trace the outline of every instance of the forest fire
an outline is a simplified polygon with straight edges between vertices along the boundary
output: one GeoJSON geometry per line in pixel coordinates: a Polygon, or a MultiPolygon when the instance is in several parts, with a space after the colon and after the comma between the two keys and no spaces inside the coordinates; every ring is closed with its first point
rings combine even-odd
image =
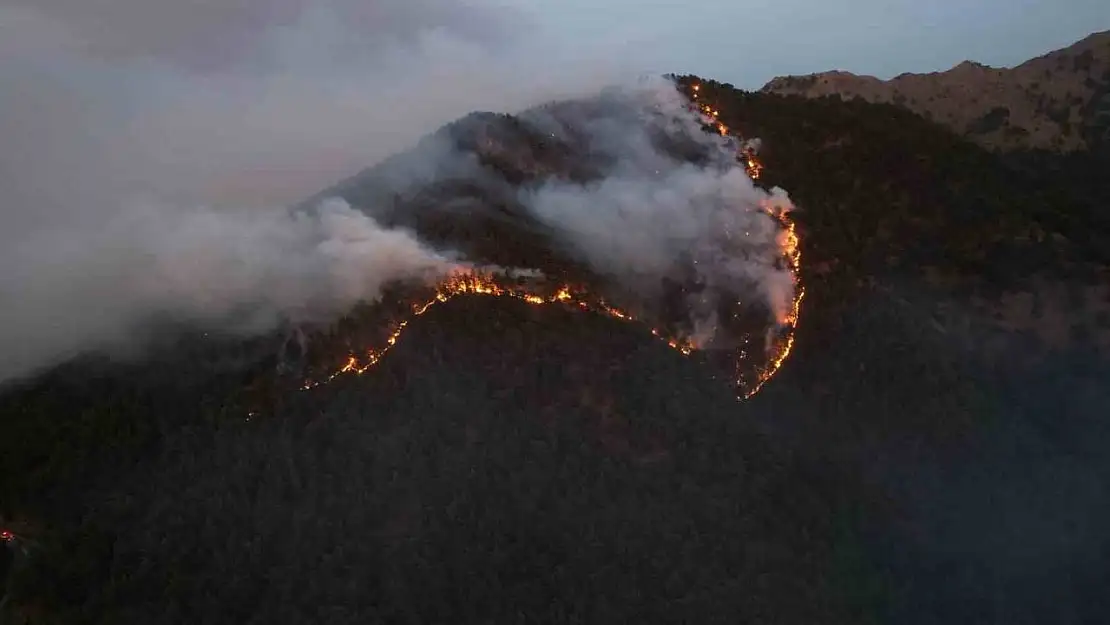
{"type": "MultiPolygon", "coordinates": [[[[713,126],[721,136],[729,136],[729,127],[719,120],[720,111],[711,105],[698,101],[700,93],[700,85],[694,84],[691,88],[690,96],[693,101],[693,109],[699,112],[707,123],[713,126]]],[[[762,172],[762,165],[755,156],[754,151],[746,147],[740,150],[740,160],[752,180],[758,180],[762,172]]]]}
{"type": "MultiPolygon", "coordinates": [[[[759,372],[756,382],[750,388],[743,392],[743,399],[747,399],[758,393],[766,382],[775,375],[788,358],[794,346],[796,326],[799,320],[801,303],[805,295],[804,287],[800,283],[801,252],[800,241],[795,224],[790,218],[787,212],[770,204],[765,204],[762,208],[784,228],[778,240],[779,249],[790,271],[794,288],[794,296],[789,310],[778,320],[780,332],[778,337],[768,343],[768,365],[759,372]]],[[[753,162],[761,168],[754,156],[749,154],[749,162],[753,162]]],[[[738,388],[742,387],[740,380],[741,376],[738,370],[738,388]]]]}
{"type": "Polygon", "coordinates": [[[718,132],[722,136],[727,136],[729,132],[728,127],[718,120],[719,114],[719,110],[708,104],[701,103],[698,100],[700,89],[700,85],[695,84],[692,88],[691,97],[695,104],[695,109],[705,116],[710,123],[715,126],[718,132]]]}
{"type": "MultiPolygon", "coordinates": [[[[344,363],[324,378],[306,380],[301,389],[308,390],[329,382],[341,375],[350,374],[360,375],[373,368],[398,341],[411,322],[435,306],[459,296],[470,295],[513,298],[534,306],[561,305],[627,322],[639,322],[633,314],[611,305],[582,286],[563,284],[556,286],[540,281],[526,284],[503,279],[494,272],[464,268],[460,268],[436,284],[434,295],[411,304],[407,315],[392,324],[383,342],[361,354],[350,354],[344,363]]],[[[736,372],[735,383],[741,400],[752,397],[777,373],[792,351],[804,290],[798,280],[801,259],[798,236],[795,225],[786,210],[767,201],[760,208],[781,225],[782,231],[777,241],[782,260],[791,273],[794,285],[794,297],[788,310],[778,314],[777,324],[768,337],[766,345],[766,365],[755,371],[755,380],[749,383],[744,368],[747,353],[741,348],[735,352],[736,372]]],[[[700,348],[689,338],[671,336],[659,328],[651,328],[651,333],[684,355],[690,355],[700,348]]],[[[725,137],[730,132],[726,125],[718,121],[719,111],[712,106],[697,101],[700,85],[693,85],[691,94],[698,111],[725,137]]],[[[763,167],[751,147],[740,148],[738,159],[753,180],[758,179],[763,167]]]]}
{"type": "MultiPolygon", "coordinates": [[[[795,339],[795,332],[805,291],[799,280],[801,261],[800,241],[795,224],[786,212],[766,203],[762,209],[785,229],[777,241],[783,257],[792,275],[794,286],[794,297],[789,310],[778,320],[780,332],[778,337],[768,341],[768,364],[758,373],[756,381],[746,390],[742,390],[743,400],[752,397],[777,373],[792,351],[795,339]]],[[[723,136],[727,135],[730,129],[719,120],[719,110],[712,105],[700,101],[700,84],[694,83],[689,94],[695,108],[707,122],[716,126],[717,131],[723,136]]],[[[741,149],[739,157],[751,180],[759,180],[763,166],[752,149],[746,147],[741,149]]],[[[737,388],[743,389],[743,374],[740,370],[741,362],[737,360],[737,388]]]]}
{"type": "MultiPolygon", "coordinates": [[[[351,373],[361,375],[378,363],[381,359],[397,342],[411,321],[425,313],[437,304],[445,303],[458,296],[471,295],[514,298],[535,306],[558,304],[628,322],[638,322],[637,318],[630,313],[607,303],[604,299],[595,297],[583,289],[564,284],[546,293],[535,287],[505,284],[494,273],[477,270],[461,269],[438,283],[434,296],[411,306],[411,315],[395,323],[381,347],[371,349],[361,356],[350,354],[343,366],[322,380],[309,380],[304,383],[301,390],[307,390],[331,381],[340,375],[351,373]]],[[[662,339],[672,348],[687,356],[697,348],[688,340],[666,336],[661,330],[653,328],[651,334],[662,339]]]]}

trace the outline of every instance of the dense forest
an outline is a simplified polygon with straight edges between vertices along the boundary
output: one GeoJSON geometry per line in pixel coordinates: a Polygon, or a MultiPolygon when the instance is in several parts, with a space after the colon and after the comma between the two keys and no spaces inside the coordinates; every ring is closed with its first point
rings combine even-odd
{"type": "Polygon", "coordinates": [[[1092,622],[1107,609],[1099,574],[1110,567],[1109,517],[1110,459],[1104,449],[1107,359],[1085,333],[1110,330],[1110,318],[1095,318],[1064,347],[1049,351],[1034,334],[1001,328],[979,303],[1033,289],[1033,276],[1079,290],[1106,282],[1110,233],[1102,190],[1063,158],[1046,153],[1005,160],[895,106],[754,94],[689,75],[677,81],[719,109],[722,121],[745,136],[762,139],[763,185],[787,188],[798,207],[806,294],[796,349],[779,375],[750,401],[738,403],[705,368],[651,340],[642,329],[554,309],[460,298],[424,318],[377,370],[308,392],[283,394],[254,419],[248,387],[277,366],[281,336],[254,341],[179,336],[141,363],[118,364],[91,357],[66,365],[0,396],[0,515],[21,538],[6,553],[5,616],[16,622],[408,622],[571,621],[845,623],[1092,622]]]}

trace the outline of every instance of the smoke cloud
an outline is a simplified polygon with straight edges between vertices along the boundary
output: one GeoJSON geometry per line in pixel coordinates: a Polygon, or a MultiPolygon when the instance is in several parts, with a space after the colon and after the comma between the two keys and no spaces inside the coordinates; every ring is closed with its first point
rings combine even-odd
{"type": "Polygon", "coordinates": [[[134,205],[114,215],[103,227],[83,233],[53,230],[5,251],[5,269],[0,275],[0,339],[6,357],[0,365],[0,379],[16,376],[91,349],[127,348],[136,341],[134,335],[149,319],[164,317],[219,330],[250,333],[272,329],[279,321],[308,322],[324,320],[362,301],[375,299],[386,282],[398,279],[425,279],[453,268],[452,259],[423,247],[410,232],[385,229],[341,200],[328,200],[314,212],[217,210],[205,207],[188,209],[150,202],[134,205]]]}
{"type": "Polygon", "coordinates": [[[551,99],[591,93],[629,69],[628,61],[594,46],[574,47],[523,11],[494,1],[396,0],[369,3],[358,0],[272,0],[177,4],[146,1],[0,0],[0,305],[0,381],[26,375],[81,351],[128,343],[144,319],[167,311],[191,321],[257,330],[280,315],[298,318],[336,309],[359,297],[372,297],[383,280],[425,272],[443,260],[405,233],[385,231],[367,217],[338,205],[298,217],[282,209],[414,143],[425,133],[474,110],[514,111],[551,99]]]}
{"type": "Polygon", "coordinates": [[[658,284],[658,278],[671,274],[677,261],[685,254],[691,255],[697,279],[711,288],[729,288],[742,293],[757,284],[777,318],[781,318],[791,306],[794,293],[792,273],[778,262],[782,253],[775,243],[780,227],[760,206],[771,196],[754,185],[741,169],[713,172],[682,165],[651,180],[628,175],[614,176],[591,188],[556,183],[536,193],[532,203],[537,214],[562,230],[567,238],[597,267],[640,285],[658,284]]]}
{"type": "Polygon", "coordinates": [[[769,193],[759,188],[736,162],[737,142],[703,131],[698,116],[670,84],[662,81],[622,93],[617,99],[621,113],[605,115],[602,121],[576,120],[574,124],[588,129],[593,152],[602,152],[616,163],[614,171],[602,180],[583,185],[558,180],[524,193],[524,202],[538,218],[557,229],[565,243],[601,271],[649,298],[658,296],[662,278],[674,275],[682,262],[685,279],[703,288],[686,302],[694,327],[694,341],[702,346],[717,337],[719,297],[744,297],[747,305],[765,304],[776,320],[784,319],[792,304],[795,292],[794,276],[782,260],[782,226],[767,213],[793,210],[786,193],[778,188],[769,193]],[[700,163],[677,157],[661,146],[679,141],[692,141],[704,157],[700,163]]]}

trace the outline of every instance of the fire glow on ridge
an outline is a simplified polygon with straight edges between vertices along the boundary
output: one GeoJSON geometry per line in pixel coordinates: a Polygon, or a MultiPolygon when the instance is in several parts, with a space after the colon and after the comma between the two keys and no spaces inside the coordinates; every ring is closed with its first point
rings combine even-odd
{"type": "MultiPolygon", "coordinates": [[[[435,284],[435,294],[430,298],[409,303],[407,315],[392,323],[384,341],[359,353],[351,353],[328,374],[322,378],[304,380],[302,390],[312,389],[344,375],[361,375],[372,369],[401,338],[411,322],[435,306],[463,295],[513,298],[535,306],[560,305],[626,322],[642,322],[627,311],[613,306],[581,286],[561,285],[531,286],[503,279],[494,272],[461,267],[435,284]]],[[[749,383],[742,372],[743,350],[735,350],[736,370],[735,383],[739,399],[751,398],[777,373],[792,351],[801,305],[805,292],[799,282],[801,260],[800,243],[795,224],[786,211],[765,202],[760,208],[776,221],[783,230],[777,240],[781,259],[790,270],[795,289],[790,308],[778,318],[767,343],[766,365],[757,371],[756,379],[749,383]]],[[[714,106],[699,100],[700,85],[694,84],[688,92],[692,105],[706,123],[712,125],[720,135],[727,136],[730,130],[719,118],[719,110],[714,106]]],[[[651,333],[685,356],[698,351],[699,347],[688,338],[671,336],[656,328],[651,328],[651,333]]],[[[751,179],[758,180],[764,168],[752,149],[742,146],[736,158],[745,168],[751,179]]]]}

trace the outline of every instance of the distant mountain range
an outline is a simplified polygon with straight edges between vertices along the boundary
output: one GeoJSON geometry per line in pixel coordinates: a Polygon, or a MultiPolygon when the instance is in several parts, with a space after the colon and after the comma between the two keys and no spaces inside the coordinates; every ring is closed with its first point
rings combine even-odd
{"type": "Polygon", "coordinates": [[[838,96],[843,99],[859,98],[871,102],[897,104],[943,125],[983,146],[996,150],[1037,149],[1071,152],[1110,144],[1110,30],[1093,34],[1070,46],[1027,61],[1013,68],[995,68],[967,60],[946,71],[921,74],[905,73],[886,81],[874,77],[835,70],[800,76],[775,77],[761,89],[765,93],[811,97],[838,96]]]}

